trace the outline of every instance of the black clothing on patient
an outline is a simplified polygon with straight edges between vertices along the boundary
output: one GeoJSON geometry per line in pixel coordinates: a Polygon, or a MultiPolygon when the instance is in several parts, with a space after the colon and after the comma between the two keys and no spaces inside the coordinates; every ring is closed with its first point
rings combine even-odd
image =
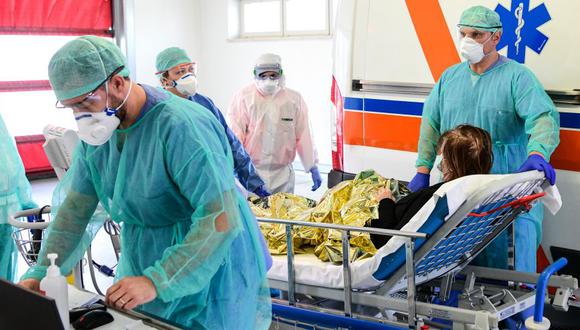
{"type": "MultiPolygon", "coordinates": [[[[443,182],[410,194],[396,202],[388,198],[381,200],[379,204],[379,219],[372,219],[370,223],[367,227],[373,227],[378,228],[399,230],[408,223],[410,219],[414,216],[433,195],[444,182],[443,182]]],[[[377,249],[379,249],[387,243],[391,236],[386,236],[371,234],[370,235],[371,240],[377,249]]]]}

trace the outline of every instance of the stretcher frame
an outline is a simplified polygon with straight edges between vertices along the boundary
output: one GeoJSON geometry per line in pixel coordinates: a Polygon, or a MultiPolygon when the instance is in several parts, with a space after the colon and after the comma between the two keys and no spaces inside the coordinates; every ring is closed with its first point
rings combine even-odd
{"type": "MultiPolygon", "coordinates": [[[[455,329],[497,329],[501,321],[534,305],[535,290],[519,288],[515,283],[536,283],[540,274],[466,266],[521,214],[527,212],[542,194],[535,194],[546,186],[543,173],[533,171],[505,177],[480,187],[430,236],[424,233],[349,226],[278,219],[258,218],[259,222],[286,225],[288,281],[269,279],[270,286],[287,292],[287,299],[274,301],[275,303],[329,313],[316,305],[297,304],[296,293],[336,301],[344,304],[343,316],[349,318],[369,319],[369,315],[353,314],[353,306],[378,309],[385,317],[387,310],[405,313],[407,317],[406,326],[413,330],[433,317],[452,321],[455,329]],[[295,225],[339,230],[342,235],[343,271],[344,289],[338,289],[300,283],[296,283],[294,271],[294,258],[292,246],[292,230],[295,225]],[[349,238],[351,232],[365,232],[374,234],[401,237],[405,239],[405,263],[378,287],[371,290],[352,290],[351,271],[349,263],[349,238]],[[450,307],[417,300],[417,283],[424,287],[439,288],[441,300],[447,300],[452,289],[461,290],[458,307],[450,307]],[[456,242],[462,237],[472,244],[470,249],[458,244],[460,255],[446,253],[450,261],[440,264],[428,263],[435,258],[441,258],[442,252],[451,252],[442,244],[456,242]],[[484,231],[486,236],[473,239],[466,235],[460,237],[462,226],[465,231],[474,226],[484,231]],[[488,226],[477,225],[477,217],[489,219],[488,226]],[[428,239],[419,249],[415,250],[416,239],[428,239]],[[507,201],[506,196],[512,197],[507,201]]],[[[553,304],[556,309],[568,311],[568,297],[578,288],[577,279],[565,275],[550,277],[549,285],[558,288],[553,304]]],[[[377,322],[405,328],[405,323],[370,316],[377,322]]],[[[513,244],[513,231],[508,231],[512,238],[508,241],[513,244]]],[[[510,259],[512,270],[515,257],[510,259]]],[[[511,245],[509,251],[516,251],[511,245]]]]}

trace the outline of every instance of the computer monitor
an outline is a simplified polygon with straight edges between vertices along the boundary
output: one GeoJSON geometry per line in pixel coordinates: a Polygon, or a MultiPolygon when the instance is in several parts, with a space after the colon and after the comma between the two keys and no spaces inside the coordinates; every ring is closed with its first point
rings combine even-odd
{"type": "Polygon", "coordinates": [[[0,329],[47,329],[64,330],[58,311],[56,303],[53,299],[46,297],[4,280],[0,279],[0,329]]]}

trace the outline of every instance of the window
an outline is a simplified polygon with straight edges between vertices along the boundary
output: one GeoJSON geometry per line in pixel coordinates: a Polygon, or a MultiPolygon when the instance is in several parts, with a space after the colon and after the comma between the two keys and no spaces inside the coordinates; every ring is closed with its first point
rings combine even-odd
{"type": "Polygon", "coordinates": [[[76,124],[70,111],[55,108],[56,97],[50,87],[48,80],[48,63],[54,53],[67,42],[77,37],[75,36],[0,35],[0,44],[8,45],[0,55],[0,71],[2,75],[0,79],[0,112],[11,134],[17,136],[41,134],[45,125],[50,124],[76,129],[76,124]]]}
{"type": "Polygon", "coordinates": [[[0,15],[0,43],[3,47],[0,56],[0,113],[10,133],[15,136],[32,135],[41,134],[45,125],[52,124],[76,129],[74,118],[69,111],[57,110],[54,106],[56,99],[48,81],[48,63],[53,54],[67,42],[79,35],[91,34],[107,38],[113,37],[112,20],[112,2],[108,0],[59,1],[47,0],[36,0],[34,1],[12,1],[10,6],[0,5],[3,15],[0,15]]]}
{"type": "Polygon", "coordinates": [[[330,35],[330,0],[240,0],[240,28],[239,35],[241,38],[252,37],[276,37],[293,36],[316,35],[330,35]]]}

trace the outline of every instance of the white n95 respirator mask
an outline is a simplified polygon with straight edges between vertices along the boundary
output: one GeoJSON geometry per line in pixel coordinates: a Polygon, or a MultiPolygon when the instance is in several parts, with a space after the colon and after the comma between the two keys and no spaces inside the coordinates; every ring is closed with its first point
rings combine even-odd
{"type": "Polygon", "coordinates": [[[476,64],[482,61],[487,54],[484,53],[484,46],[492,37],[495,33],[494,31],[486,41],[481,44],[469,37],[464,37],[461,41],[460,48],[460,52],[463,57],[471,64],[476,64]]]}
{"type": "Polygon", "coordinates": [[[460,51],[462,56],[471,64],[475,64],[481,61],[485,55],[483,49],[483,45],[479,43],[473,39],[468,37],[464,37],[461,41],[460,51]]]}
{"type": "Polygon", "coordinates": [[[196,78],[194,74],[192,73],[188,73],[183,76],[179,79],[174,81],[174,86],[177,90],[180,93],[188,97],[195,95],[197,91],[197,87],[198,83],[196,78]]]}
{"type": "Polygon", "coordinates": [[[259,79],[256,84],[258,89],[262,94],[267,95],[273,95],[279,91],[280,90],[279,79],[273,79],[275,80],[267,79],[262,79],[264,80],[259,79]]]}
{"type": "Polygon", "coordinates": [[[110,114],[104,111],[95,113],[91,112],[80,112],[75,114],[75,119],[79,130],[78,134],[79,138],[90,145],[97,146],[106,143],[111,137],[116,128],[120,125],[120,120],[114,113],[110,114]]]}

